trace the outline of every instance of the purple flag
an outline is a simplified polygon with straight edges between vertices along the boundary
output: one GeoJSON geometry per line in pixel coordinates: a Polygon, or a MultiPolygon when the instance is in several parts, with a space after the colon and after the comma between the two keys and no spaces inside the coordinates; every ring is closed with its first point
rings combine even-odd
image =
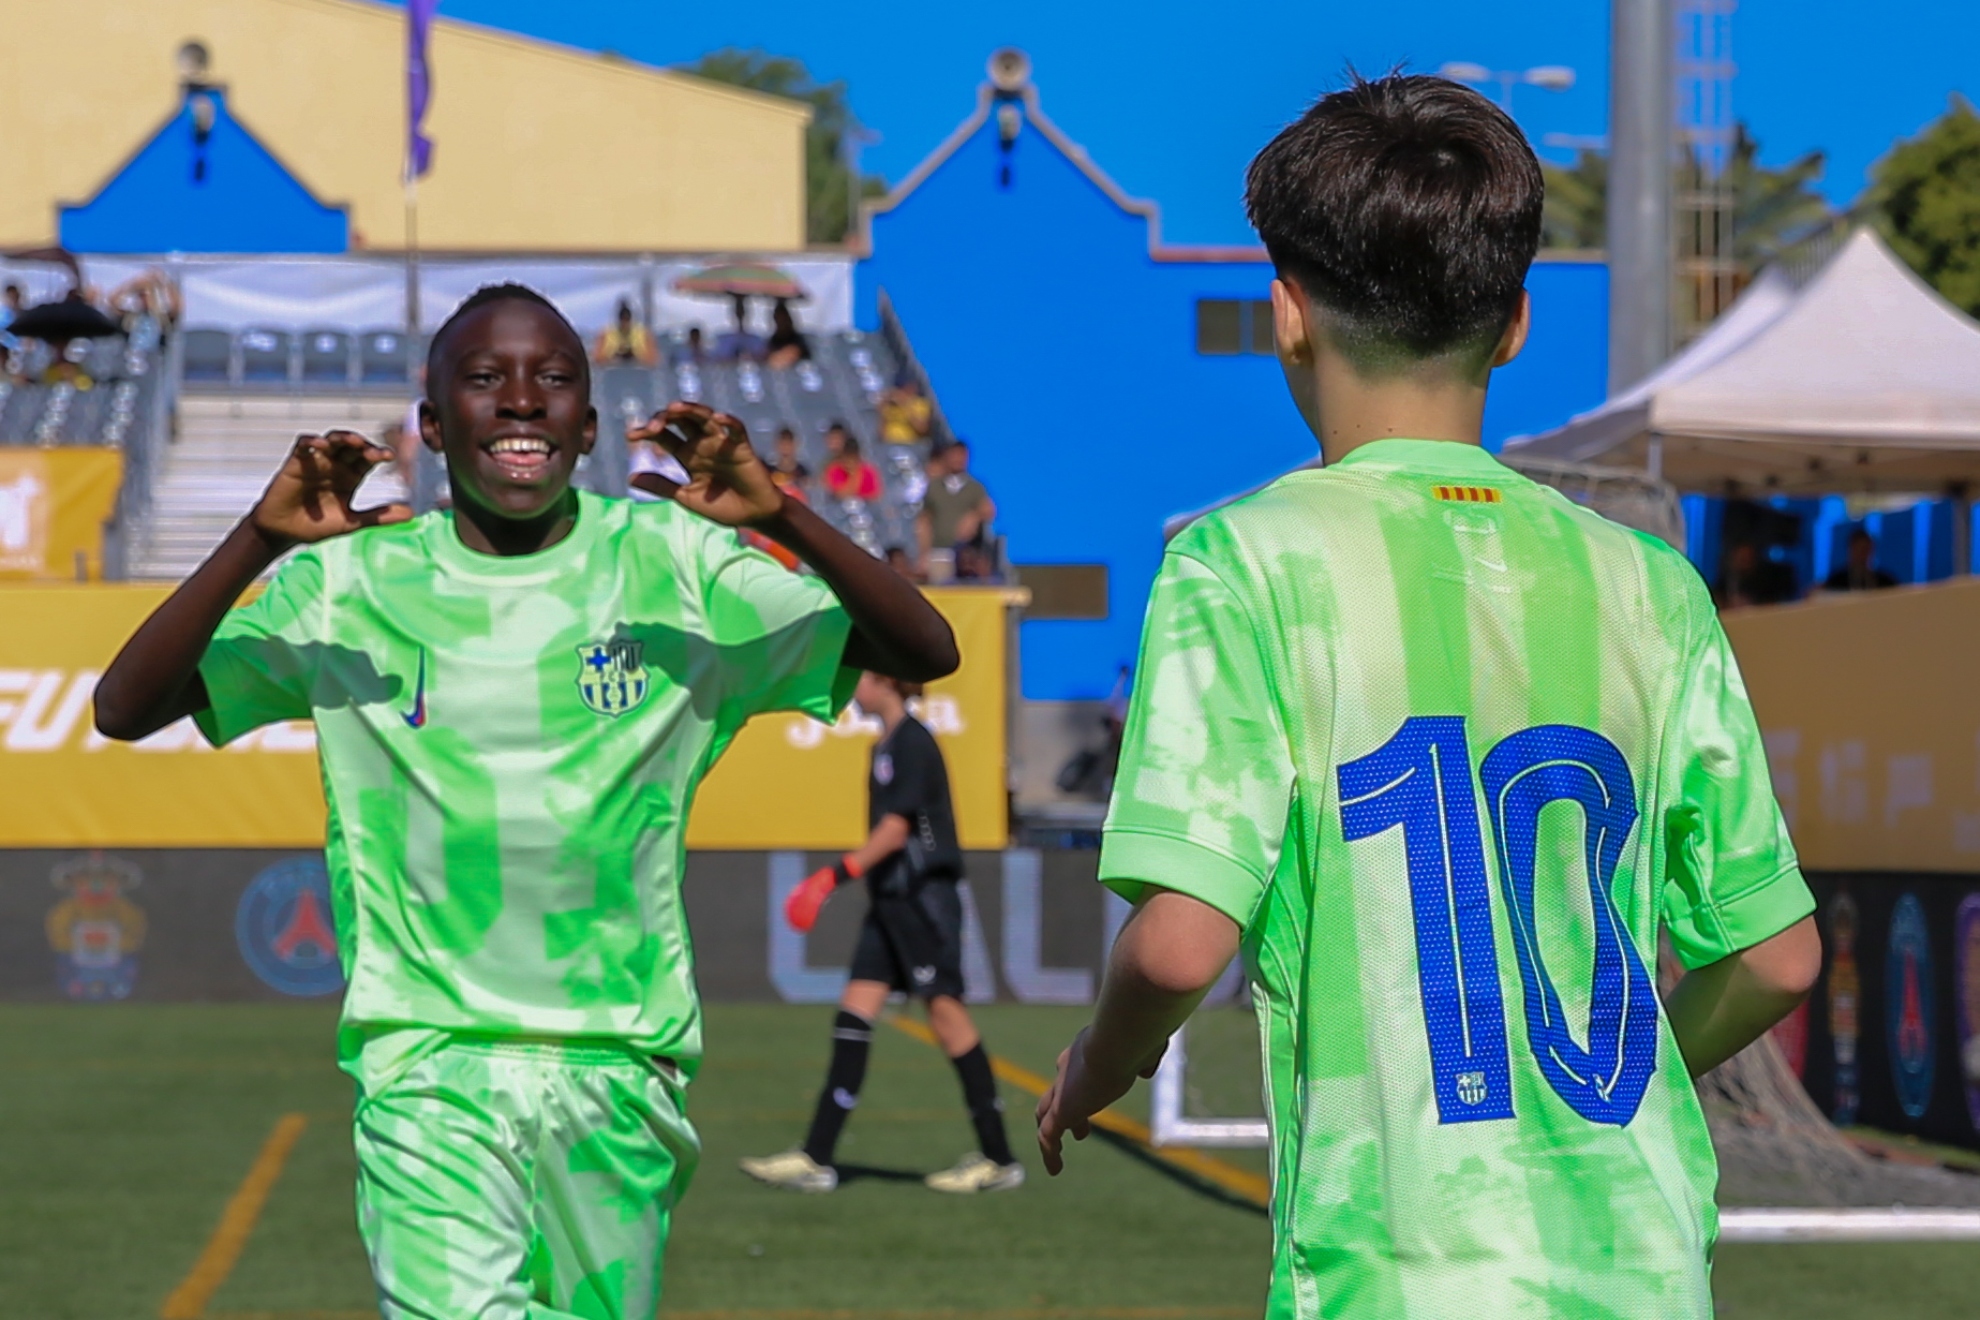
{"type": "Polygon", "coordinates": [[[407,84],[408,88],[408,121],[407,178],[423,176],[430,169],[433,143],[421,130],[431,94],[431,76],[428,60],[429,29],[441,0],[407,0],[408,34],[407,84]]]}

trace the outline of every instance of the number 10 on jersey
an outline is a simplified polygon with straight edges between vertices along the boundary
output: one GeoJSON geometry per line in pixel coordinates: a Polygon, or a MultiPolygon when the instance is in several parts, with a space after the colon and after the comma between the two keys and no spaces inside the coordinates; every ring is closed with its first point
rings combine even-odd
{"type": "MultiPolygon", "coordinates": [[[[1511,735],[1487,752],[1480,773],[1523,994],[1528,1047],[1549,1088],[1588,1121],[1624,1125],[1634,1116],[1655,1070],[1658,1018],[1654,984],[1609,894],[1614,870],[1637,816],[1631,772],[1617,747],[1590,729],[1546,724],[1511,735]],[[1594,920],[1591,1013],[1584,1050],[1571,1034],[1539,943],[1534,894],[1539,816],[1551,802],[1572,802],[1583,810],[1585,867],[1594,920]]],[[[1343,835],[1351,843],[1401,827],[1411,899],[1421,993],[1439,1121],[1447,1124],[1514,1117],[1510,1060],[1488,875],[1462,716],[1411,717],[1383,747],[1337,769],[1343,835]]]]}

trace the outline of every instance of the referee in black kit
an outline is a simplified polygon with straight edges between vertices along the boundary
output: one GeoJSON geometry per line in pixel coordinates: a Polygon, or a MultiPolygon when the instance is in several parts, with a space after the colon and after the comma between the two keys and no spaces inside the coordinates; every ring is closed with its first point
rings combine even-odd
{"type": "Polygon", "coordinates": [[[923,999],[931,1027],[956,1070],[980,1147],[954,1166],[924,1179],[933,1190],[961,1194],[1012,1189],[1024,1182],[1024,1168],[1011,1154],[988,1054],[962,1000],[962,905],[957,886],[964,873],[946,767],[933,733],[906,709],[921,688],[868,672],[860,680],[854,697],[863,712],[879,718],[884,730],[873,749],[869,781],[869,837],[859,849],[807,878],[787,899],[785,916],[798,931],[810,931],[824,902],[847,880],[865,878],[870,901],[834,1026],[832,1058],[807,1139],[799,1149],[741,1160],[742,1170],[762,1182],[794,1190],[825,1193],[838,1187],[835,1145],[861,1090],[871,1045],[872,1025],[892,991],[923,999]]]}

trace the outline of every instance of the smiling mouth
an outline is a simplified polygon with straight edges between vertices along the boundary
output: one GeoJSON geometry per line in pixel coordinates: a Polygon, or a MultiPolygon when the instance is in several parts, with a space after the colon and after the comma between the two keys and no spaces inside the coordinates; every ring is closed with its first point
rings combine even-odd
{"type": "Polygon", "coordinates": [[[482,447],[504,475],[516,478],[530,478],[542,475],[549,467],[558,447],[542,437],[512,437],[499,438],[482,447]]]}

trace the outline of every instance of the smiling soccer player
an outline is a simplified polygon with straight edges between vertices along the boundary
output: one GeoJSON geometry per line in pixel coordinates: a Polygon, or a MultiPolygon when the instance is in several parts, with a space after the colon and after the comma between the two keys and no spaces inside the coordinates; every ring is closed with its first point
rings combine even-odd
{"type": "Polygon", "coordinates": [[[455,505],[415,519],[404,506],[353,510],[357,486],[390,452],[346,431],[301,438],[255,509],[126,644],[97,687],[97,725],[107,736],[135,740],[189,713],[216,746],[273,720],[315,719],[328,804],[327,853],[348,986],[339,1041],[340,1063],[355,1079],[359,1220],[387,1318],[652,1317],[669,1218],[699,1153],[682,1104],[701,1051],[699,1010],[680,895],[686,817],[701,776],[751,715],[782,709],[833,719],[863,668],[924,682],[958,663],[950,628],[912,587],[778,490],[735,419],[678,403],[635,433],[668,445],[691,479],[652,505],[573,490],[570,476],[597,434],[584,345],[554,306],[526,287],[501,284],[468,298],[432,340],[422,437],[446,457],[455,505]],[[738,542],[745,526],[788,548],[817,572],[802,578],[738,542]],[[228,608],[278,556],[300,546],[252,606],[228,608]]]}

